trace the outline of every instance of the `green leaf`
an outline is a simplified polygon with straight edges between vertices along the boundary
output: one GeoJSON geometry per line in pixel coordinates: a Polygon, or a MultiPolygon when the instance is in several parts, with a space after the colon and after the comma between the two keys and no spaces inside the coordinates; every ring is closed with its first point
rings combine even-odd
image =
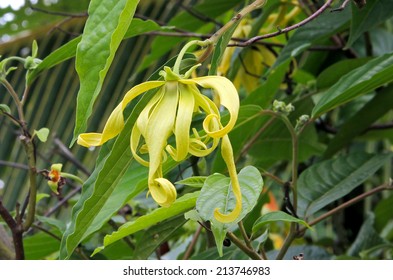
{"type": "Polygon", "coordinates": [[[65,222],[59,219],[48,217],[36,215],[36,219],[42,223],[45,224],[52,226],[56,228],[61,232],[64,232],[66,228],[66,226],[65,222]]]}
{"type": "Polygon", "coordinates": [[[198,188],[202,188],[203,185],[207,177],[208,176],[193,176],[176,182],[176,184],[180,184],[189,186],[198,188]]]}
{"type": "Polygon", "coordinates": [[[222,223],[220,223],[213,221],[211,224],[211,228],[215,241],[218,253],[221,258],[223,255],[223,243],[226,237],[227,231],[227,230],[222,223]]]}
{"type": "Polygon", "coordinates": [[[343,155],[334,159],[327,160],[313,165],[307,169],[299,176],[298,185],[298,216],[306,219],[308,217],[332,202],[348,194],[376,172],[387,161],[392,157],[392,154],[381,154],[373,155],[362,153],[343,155]]]}
{"type": "Polygon", "coordinates": [[[91,114],[94,102],[101,90],[106,75],[113,60],[115,53],[121,42],[130,24],[139,1],[135,0],[111,0],[103,2],[98,0],[91,0],[88,11],[89,16],[85,26],[81,41],[78,45],[76,55],[76,68],[80,81],[80,88],[78,94],[77,101],[76,122],[72,144],[76,139],[78,135],[86,130],[88,118],[91,114]]]}
{"type": "Polygon", "coordinates": [[[350,34],[345,48],[351,47],[354,42],[364,33],[371,30],[387,20],[393,16],[393,2],[389,0],[367,0],[367,4],[361,9],[357,8],[353,0],[352,3],[352,17],[350,30],[350,34]]]}
{"type": "Polygon", "coordinates": [[[378,245],[384,244],[387,242],[381,238],[374,228],[374,224],[375,216],[373,213],[369,213],[367,218],[360,229],[356,238],[347,252],[347,255],[352,256],[357,256],[361,254],[361,252],[371,248],[378,245]]]}
{"type": "Polygon", "coordinates": [[[342,60],[328,67],[322,71],[319,75],[317,79],[317,88],[322,89],[330,87],[336,83],[341,77],[353,70],[363,65],[371,59],[370,57],[362,57],[364,58],[348,59],[342,60]]]}
{"type": "Polygon", "coordinates": [[[50,197],[50,195],[46,193],[38,193],[36,197],[36,204],[42,200],[42,199],[50,197]]]}
{"type": "Polygon", "coordinates": [[[277,211],[273,212],[270,212],[265,214],[256,220],[252,228],[252,233],[256,233],[260,228],[269,223],[281,221],[286,222],[293,222],[298,223],[307,227],[310,229],[312,228],[304,221],[281,211],[277,211]]]}
{"type": "Polygon", "coordinates": [[[170,207],[166,208],[159,208],[139,218],[134,221],[128,222],[123,225],[115,232],[110,235],[106,235],[104,239],[104,243],[102,247],[97,248],[93,253],[93,255],[99,252],[109,245],[129,235],[154,225],[160,222],[183,213],[195,207],[196,200],[200,192],[195,192],[193,193],[187,194],[176,200],[170,207]]]}
{"type": "MultiPolygon", "coordinates": [[[[216,173],[207,178],[201,191],[201,195],[198,199],[196,207],[201,217],[206,221],[212,221],[217,222],[213,216],[215,208],[219,208],[222,213],[228,213],[235,207],[235,197],[231,191],[230,178],[220,174],[216,173]]],[[[247,166],[240,171],[238,177],[242,193],[242,209],[241,213],[234,223],[236,223],[241,220],[253,209],[262,190],[263,184],[263,180],[258,169],[252,166],[247,166]]]]}
{"type": "Polygon", "coordinates": [[[37,135],[37,136],[41,142],[45,143],[47,140],[49,133],[50,132],[48,128],[42,128],[37,131],[38,130],[34,130],[34,134],[37,135]]]}
{"type": "Polygon", "coordinates": [[[341,126],[338,132],[330,142],[324,154],[325,159],[331,156],[347,145],[357,136],[364,132],[367,128],[393,108],[393,86],[390,85],[379,92],[357,112],[341,126]]]}
{"type": "Polygon", "coordinates": [[[240,21],[237,22],[237,23],[232,26],[221,36],[216,45],[212,56],[211,64],[208,75],[217,75],[217,70],[222,60],[225,51],[230,40],[240,21]]]}
{"type": "Polygon", "coordinates": [[[133,255],[133,259],[145,260],[165,241],[172,237],[175,232],[180,228],[187,222],[182,215],[181,215],[162,222],[150,228],[143,233],[142,238],[137,241],[135,250],[133,255]]]}
{"type": "Polygon", "coordinates": [[[11,111],[8,105],[4,104],[0,104],[0,111],[8,114],[11,114],[11,111]]]}
{"type": "Polygon", "coordinates": [[[372,60],[360,67],[350,72],[344,76],[335,84],[325,92],[312,111],[312,117],[316,118],[332,109],[349,101],[363,94],[368,93],[377,88],[393,80],[393,75],[391,75],[393,68],[393,54],[391,53],[376,58],[372,60]]]}
{"type": "MultiPolygon", "coordinates": [[[[23,243],[25,252],[25,258],[28,260],[42,260],[54,253],[58,251],[60,243],[60,241],[45,233],[38,233],[31,236],[24,237],[23,243]]],[[[59,234],[56,230],[55,234],[59,234]]]]}

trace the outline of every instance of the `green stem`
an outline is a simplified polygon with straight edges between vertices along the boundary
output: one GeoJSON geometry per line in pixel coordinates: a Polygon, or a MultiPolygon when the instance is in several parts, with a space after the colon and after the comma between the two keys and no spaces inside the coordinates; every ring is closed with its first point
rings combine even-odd
{"type": "Polygon", "coordinates": [[[258,253],[253,250],[249,248],[239,239],[231,232],[228,232],[227,235],[230,240],[240,249],[245,253],[252,259],[257,260],[262,260],[262,258],[258,253]]]}
{"type": "Polygon", "coordinates": [[[254,10],[261,7],[262,6],[266,3],[266,0],[257,0],[245,7],[239,12],[228,22],[221,28],[215,33],[212,35],[210,39],[213,44],[216,44],[221,36],[232,27],[235,23],[239,22],[242,18],[254,10]]]}
{"type": "Polygon", "coordinates": [[[245,229],[242,221],[241,220],[238,224],[239,228],[240,231],[247,247],[250,249],[253,249],[252,245],[245,229]]]}
{"type": "MultiPolygon", "coordinates": [[[[10,83],[5,79],[0,79],[0,81],[5,87],[10,94],[14,101],[17,108],[20,121],[23,125],[25,124],[25,120],[23,110],[23,105],[20,100],[17,93],[15,91],[10,83]]],[[[22,128],[25,129],[25,127],[22,128]]]]}
{"type": "Polygon", "coordinates": [[[37,174],[36,169],[35,148],[31,138],[27,137],[23,141],[28,159],[29,173],[30,188],[29,192],[28,209],[26,220],[23,224],[23,231],[27,231],[34,222],[35,215],[36,201],[37,189],[36,176],[37,174]]]}
{"type": "Polygon", "coordinates": [[[173,72],[178,75],[180,75],[180,65],[183,58],[186,52],[190,47],[194,45],[205,46],[209,45],[211,42],[208,40],[202,41],[196,40],[192,40],[184,45],[184,46],[179,53],[179,55],[178,55],[173,68],[173,72]]]}

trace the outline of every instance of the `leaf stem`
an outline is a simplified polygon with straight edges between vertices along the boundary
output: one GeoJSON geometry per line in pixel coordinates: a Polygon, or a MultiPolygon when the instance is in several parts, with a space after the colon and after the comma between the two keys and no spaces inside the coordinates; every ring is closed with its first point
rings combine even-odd
{"type": "Polygon", "coordinates": [[[252,249],[248,248],[241,240],[236,237],[236,235],[231,232],[227,232],[227,237],[240,249],[245,253],[252,259],[257,260],[262,260],[262,257],[256,252],[252,249]]]}
{"type": "Polygon", "coordinates": [[[238,224],[240,232],[244,240],[246,245],[249,249],[253,249],[252,245],[251,244],[250,240],[244,227],[244,225],[242,221],[241,220],[238,224]]]}

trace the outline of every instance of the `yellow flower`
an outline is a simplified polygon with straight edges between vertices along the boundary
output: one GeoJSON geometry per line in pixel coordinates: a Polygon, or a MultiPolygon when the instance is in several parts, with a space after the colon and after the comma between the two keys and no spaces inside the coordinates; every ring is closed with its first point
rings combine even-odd
{"type": "MultiPolygon", "coordinates": [[[[232,161],[232,166],[228,168],[233,182],[233,188],[237,203],[235,208],[230,214],[222,214],[216,209],[216,217],[219,221],[226,222],[237,217],[241,209],[241,195],[235,167],[233,161],[232,149],[226,135],[234,126],[238,116],[239,104],[239,98],[235,87],[227,78],[219,76],[212,76],[189,78],[192,72],[198,65],[194,67],[183,75],[179,75],[179,65],[184,52],[181,51],[173,69],[166,67],[159,73],[165,81],[149,81],[136,86],[127,92],[120,104],[112,112],[104,128],[102,133],[85,133],[78,136],[78,144],[88,147],[101,145],[119,134],[124,126],[123,109],[136,97],[151,89],[158,89],[138,117],[132,129],[130,143],[131,150],[134,157],[141,164],[149,167],[148,182],[149,191],[156,202],[163,207],[169,207],[176,199],[176,190],[172,183],[163,177],[162,164],[168,154],[176,161],[183,161],[189,154],[199,157],[206,156],[216,148],[220,139],[224,137],[222,145],[222,151],[223,157],[226,162],[232,161]],[[212,89],[219,98],[221,104],[230,114],[229,120],[224,126],[221,122],[220,111],[211,99],[201,93],[198,87],[206,89],[212,89]],[[203,130],[200,134],[191,124],[194,113],[204,113],[203,130]],[[175,145],[167,144],[168,140],[173,134],[175,139],[175,145]],[[144,153],[148,153],[148,160],[143,157],[144,153]]],[[[183,50],[188,48],[188,43],[183,50]]]]}

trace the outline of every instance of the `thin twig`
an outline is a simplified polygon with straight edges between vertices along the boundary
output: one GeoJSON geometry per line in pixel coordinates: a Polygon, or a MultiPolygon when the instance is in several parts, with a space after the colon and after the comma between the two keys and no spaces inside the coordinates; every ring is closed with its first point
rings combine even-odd
{"type": "Polygon", "coordinates": [[[204,226],[200,225],[199,226],[193,236],[191,242],[188,247],[183,257],[183,260],[188,260],[191,255],[192,252],[195,246],[200,235],[201,231],[203,227],[204,226]]]}
{"type": "MultiPolygon", "coordinates": [[[[364,199],[367,197],[382,191],[387,190],[393,190],[393,186],[389,184],[383,184],[364,193],[359,195],[348,201],[323,214],[317,218],[313,220],[308,223],[311,227],[312,226],[340,211],[364,199]]],[[[306,230],[306,228],[303,228],[299,231],[302,232],[306,230]]]]}
{"type": "Polygon", "coordinates": [[[88,15],[88,13],[87,12],[79,13],[71,13],[55,11],[51,11],[44,9],[32,6],[30,3],[29,6],[33,11],[35,11],[48,14],[53,15],[63,16],[76,18],[79,17],[87,17],[88,15]]]}
{"type": "Polygon", "coordinates": [[[238,224],[240,232],[244,240],[246,245],[249,249],[253,250],[253,248],[249,238],[245,229],[242,221],[241,220],[238,224]]]}
{"type": "Polygon", "coordinates": [[[262,260],[262,258],[258,253],[253,250],[249,248],[239,239],[231,232],[227,232],[227,237],[240,249],[245,253],[252,259],[257,260],[262,260]]]}
{"type": "Polygon", "coordinates": [[[332,4],[333,0],[328,0],[323,6],[310,16],[305,19],[302,21],[291,26],[287,27],[283,29],[279,29],[278,31],[271,33],[254,37],[244,42],[240,43],[238,43],[238,46],[248,46],[258,41],[268,38],[275,37],[282,34],[287,33],[290,31],[294,30],[308,23],[313,20],[319,16],[332,4]]]}
{"type": "Polygon", "coordinates": [[[204,22],[211,22],[220,27],[222,27],[222,24],[214,19],[214,18],[209,17],[192,8],[185,5],[181,3],[180,2],[180,7],[186,11],[191,15],[198,19],[199,19],[204,22]]]}
{"type": "Polygon", "coordinates": [[[26,165],[14,162],[12,162],[0,160],[0,165],[4,166],[8,166],[9,167],[21,169],[25,170],[29,170],[29,167],[26,165]]]}
{"type": "Polygon", "coordinates": [[[343,5],[339,5],[341,6],[335,9],[332,9],[331,12],[341,11],[344,10],[347,5],[350,1],[351,0],[344,0],[342,4],[343,5]]]}

